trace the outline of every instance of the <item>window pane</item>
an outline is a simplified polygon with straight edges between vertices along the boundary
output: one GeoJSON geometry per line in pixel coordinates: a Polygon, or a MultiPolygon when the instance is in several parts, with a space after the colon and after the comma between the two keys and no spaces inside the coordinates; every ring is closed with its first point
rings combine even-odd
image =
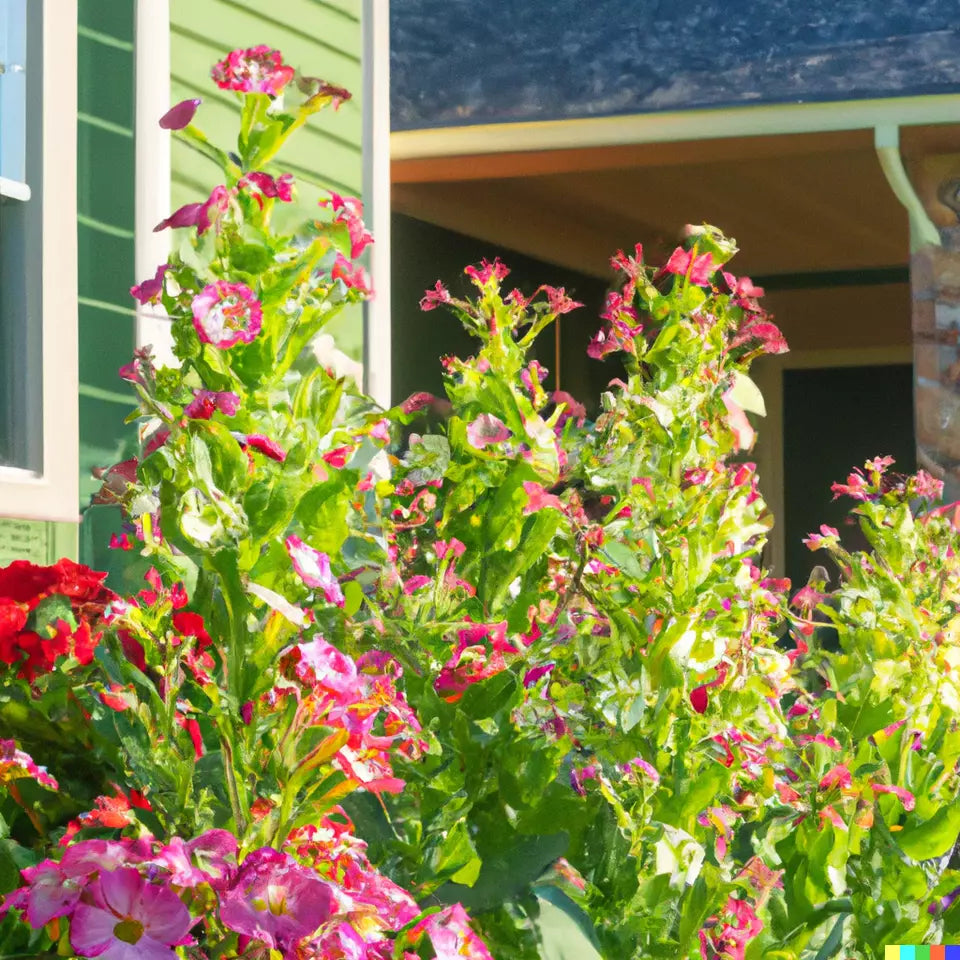
{"type": "MultiPolygon", "coordinates": [[[[26,63],[27,30],[23,22],[27,13],[25,0],[0,0],[0,61],[8,66],[0,78],[0,158],[4,162],[14,151],[18,156],[16,169],[2,168],[2,176],[23,181],[26,158],[30,159],[32,198],[28,201],[0,197],[0,466],[42,471],[42,310],[40,286],[42,185],[39,174],[41,150],[39,121],[25,125],[24,102],[28,94],[35,107],[30,116],[39,120],[41,71],[34,69],[29,76],[30,90],[26,91],[27,73],[9,69],[10,62],[22,66],[26,63]],[[7,91],[16,89],[19,84],[24,88],[13,113],[8,110],[7,91]],[[4,59],[9,50],[17,56],[4,59]]],[[[31,3],[29,37],[31,61],[38,68],[42,58],[40,21],[41,3],[31,3]]]]}
{"type": "Polygon", "coordinates": [[[25,156],[26,77],[26,0],[0,0],[0,177],[20,181],[26,181],[25,156]]]}

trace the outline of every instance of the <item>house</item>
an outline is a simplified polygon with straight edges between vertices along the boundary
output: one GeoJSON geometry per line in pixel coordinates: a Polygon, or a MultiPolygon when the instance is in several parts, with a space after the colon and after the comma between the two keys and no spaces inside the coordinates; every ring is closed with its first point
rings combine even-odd
{"type": "Polygon", "coordinates": [[[172,208],[208,192],[217,173],[154,123],[170,104],[187,96],[205,98],[198,120],[215,140],[228,134],[235,106],[205,80],[210,64],[230,48],[263,42],[282,49],[290,62],[358,92],[336,117],[322,118],[283,164],[297,176],[303,211],[328,187],[363,195],[373,213],[376,300],[365,317],[346,320],[337,336],[364,364],[369,390],[384,403],[439,384],[439,355],[467,348],[454,322],[416,309],[423,288],[484,256],[502,255],[520,284],[561,283],[587,304],[537,348],[558,385],[591,404],[615,371],[584,356],[610,276],[607,256],[640,240],[651,263],[670,252],[684,223],[708,221],[736,237],[742,250],[733,267],[761,284],[793,351],[756,367],[769,409],[755,453],[777,524],[771,557],[776,568],[797,574],[808,560],[799,538],[822,521],[836,522],[827,487],[865,457],[892,452],[906,471],[918,464],[940,472],[957,494],[960,433],[957,393],[960,269],[955,251],[960,167],[960,34],[945,0],[891,0],[880,8],[849,0],[707,2],[691,8],[658,0],[470,4],[460,0],[162,0],[0,0],[0,186],[0,518],[0,562],[79,551],[86,561],[110,562],[102,548],[116,519],[93,509],[77,522],[96,485],[90,470],[123,457],[132,434],[122,420],[132,405],[115,374],[137,343],[163,344],[165,321],[133,309],[127,290],[163,260],[170,238],[151,230],[172,208]]]}
{"type": "MultiPolygon", "coordinates": [[[[23,556],[43,562],[66,553],[109,568],[112,556],[105,547],[119,520],[114,510],[86,508],[100,484],[92,472],[132,453],[135,430],[123,421],[135,404],[116,374],[138,344],[152,343],[162,357],[169,348],[165,321],[138,310],[128,291],[166,258],[172,235],[152,228],[179,205],[209,195],[219,171],[158,127],[157,120],[175,101],[203,97],[197,121],[215,143],[235,135],[238,103],[208,80],[210,67],[230,49],[264,43],[281,49],[289,63],[356,93],[335,115],[317,117],[282,160],[299,185],[296,217],[303,219],[329,189],[360,196],[365,173],[361,157],[364,91],[360,0],[283,0],[274,5],[241,0],[0,0],[0,304],[0,565],[23,556]]],[[[337,341],[346,352],[362,360],[364,318],[356,311],[338,318],[337,341]]]]}
{"type": "Polygon", "coordinates": [[[456,331],[415,310],[415,293],[438,276],[453,280],[462,263],[499,253],[525,283],[565,283],[589,308],[566,316],[542,358],[561,386],[589,405],[616,371],[584,356],[611,273],[606,257],[642,241],[648,263],[663,262],[686,223],[710,222],[737,239],[741,250],[731,267],[767,289],[766,302],[791,343],[791,354],[762,360],[754,368],[768,405],[755,452],[766,497],[777,518],[771,557],[776,568],[803,579],[813,562],[800,539],[823,521],[837,525],[847,507],[831,503],[829,485],[869,457],[891,453],[905,472],[919,465],[942,476],[952,497],[960,497],[960,366],[958,350],[960,267],[957,253],[960,171],[960,32],[953,3],[898,0],[879,5],[849,0],[723,0],[690,5],[651,0],[527,1],[404,0],[391,5],[393,272],[393,375],[398,394],[435,379],[432,355],[462,348],[456,331]]]}

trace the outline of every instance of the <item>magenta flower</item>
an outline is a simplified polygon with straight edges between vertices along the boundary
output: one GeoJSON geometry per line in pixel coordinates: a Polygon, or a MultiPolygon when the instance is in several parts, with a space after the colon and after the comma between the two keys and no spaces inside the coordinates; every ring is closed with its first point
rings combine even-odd
{"type": "Polygon", "coordinates": [[[211,77],[221,89],[247,93],[262,93],[278,96],[293,77],[295,72],[292,67],[283,64],[281,52],[264,45],[259,45],[251,48],[233,50],[222,60],[217,62],[211,70],[211,77]]]}
{"type": "Polygon", "coordinates": [[[434,290],[427,290],[420,302],[420,309],[425,312],[435,309],[441,304],[450,303],[452,298],[449,292],[444,286],[441,281],[437,280],[434,290]]]}
{"type": "Polygon", "coordinates": [[[446,907],[441,911],[430,916],[413,928],[413,934],[425,932],[431,942],[436,960],[493,960],[492,956],[483,942],[469,926],[469,918],[461,904],[457,903],[446,907]]]}
{"type": "Polygon", "coordinates": [[[696,257],[693,250],[688,251],[678,246],[671,255],[667,262],[661,269],[655,279],[667,273],[683,276],[687,276],[691,283],[701,286],[709,286],[712,273],[715,269],[711,255],[707,252],[696,257]]]}
{"type": "Polygon", "coordinates": [[[260,194],[264,197],[270,199],[278,199],[284,202],[291,202],[293,198],[292,190],[293,186],[293,176],[287,172],[276,178],[268,174],[257,170],[249,173],[240,180],[238,186],[242,187],[251,188],[255,191],[254,195],[260,194]]]}
{"type": "Polygon", "coordinates": [[[552,672],[555,666],[555,662],[550,662],[530,669],[526,671],[523,677],[523,685],[526,689],[532,686],[545,676],[552,672]]]}
{"type": "Polygon", "coordinates": [[[411,595],[431,582],[431,578],[424,575],[416,575],[407,579],[403,586],[403,591],[405,595],[411,595]]]}
{"type": "Polygon", "coordinates": [[[159,120],[159,125],[162,129],[173,130],[180,130],[190,124],[199,106],[203,101],[199,98],[183,100],[170,108],[159,120]]]}
{"type": "Polygon", "coordinates": [[[500,419],[490,413],[481,413],[472,423],[468,425],[466,430],[468,442],[477,449],[482,449],[491,444],[503,442],[513,435],[500,419]]]}
{"type": "Polygon", "coordinates": [[[829,548],[839,545],[840,536],[838,530],[823,523],[820,528],[820,533],[811,533],[802,541],[810,550],[814,551],[823,548],[829,548]]]}
{"type": "Polygon", "coordinates": [[[71,916],[70,933],[71,947],[81,955],[102,957],[106,960],[173,960],[176,956],[172,947],[184,942],[192,923],[188,910],[176,894],[166,887],[150,883],[134,868],[122,868],[112,871],[101,871],[97,880],[87,888],[93,903],[80,902],[71,916]]]}
{"type": "Polygon", "coordinates": [[[286,458],[286,452],[272,439],[262,434],[251,434],[246,436],[245,441],[248,446],[270,458],[278,462],[284,462],[286,458]]]}
{"type": "Polygon", "coordinates": [[[148,303],[156,304],[163,292],[164,275],[170,268],[170,264],[163,264],[158,267],[154,277],[143,281],[140,284],[130,287],[130,295],[139,302],[144,305],[148,303]]]}
{"type": "Polygon", "coordinates": [[[354,197],[345,197],[335,192],[331,192],[330,198],[319,200],[319,206],[330,206],[335,214],[334,222],[344,224],[348,229],[348,233],[351,243],[351,258],[356,259],[373,239],[372,235],[366,229],[362,219],[363,206],[361,201],[354,197]]]}
{"type": "Polygon", "coordinates": [[[184,415],[192,419],[210,420],[214,412],[218,411],[229,417],[235,416],[239,407],[240,399],[238,395],[232,392],[226,391],[221,392],[202,389],[195,391],[194,399],[184,408],[184,415]]]}
{"type": "Polygon", "coordinates": [[[200,237],[212,226],[218,229],[221,219],[229,207],[231,195],[229,190],[224,185],[218,185],[212,190],[208,199],[201,205],[197,215],[197,232],[200,237]]]}
{"type": "Polygon", "coordinates": [[[55,778],[48,774],[45,767],[38,766],[28,754],[18,748],[14,740],[0,739],[0,783],[7,783],[15,779],[26,778],[33,779],[49,789],[58,790],[58,784],[55,778]]]}
{"type": "Polygon", "coordinates": [[[262,307],[251,289],[244,284],[220,280],[205,287],[192,301],[193,320],[195,328],[201,341],[226,350],[239,342],[250,343],[255,339],[262,326],[262,307]]]}
{"type": "Polygon", "coordinates": [[[329,885],[312,870],[299,864],[289,855],[268,847],[253,850],[244,860],[234,883],[220,898],[220,919],[226,927],[240,934],[260,940],[273,950],[281,950],[285,955],[294,956],[292,950],[306,937],[312,934],[337,911],[336,902],[329,885]]]}
{"type": "Polygon", "coordinates": [[[313,588],[322,589],[328,602],[333,603],[340,607],[344,607],[345,599],[337,580],[332,574],[329,556],[314,549],[294,535],[289,535],[284,543],[295,570],[305,584],[313,588]]]}
{"type": "Polygon", "coordinates": [[[477,286],[483,287],[492,277],[497,281],[502,281],[510,272],[509,268],[496,257],[492,263],[484,258],[481,263],[479,268],[472,265],[466,267],[464,272],[477,286]]]}
{"type": "Polygon", "coordinates": [[[565,314],[584,306],[584,304],[574,300],[566,294],[564,286],[557,288],[545,285],[543,289],[547,295],[550,312],[559,315],[565,314]]]}
{"type": "Polygon", "coordinates": [[[153,232],[158,232],[168,228],[196,227],[203,203],[190,203],[179,208],[166,219],[162,221],[154,228],[153,232]]]}
{"type": "Polygon", "coordinates": [[[905,810],[909,812],[915,808],[916,801],[913,793],[903,788],[891,785],[879,784],[871,784],[871,789],[878,794],[891,794],[897,796],[901,801],[905,810]]]}

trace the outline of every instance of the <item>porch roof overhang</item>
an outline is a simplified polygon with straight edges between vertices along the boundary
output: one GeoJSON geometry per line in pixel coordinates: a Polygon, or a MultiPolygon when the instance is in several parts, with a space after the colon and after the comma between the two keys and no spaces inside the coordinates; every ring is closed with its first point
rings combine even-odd
{"type": "MultiPolygon", "coordinates": [[[[643,240],[652,258],[670,251],[684,223],[710,221],[738,239],[742,250],[737,270],[760,275],[887,268],[906,265],[909,249],[907,216],[883,173],[875,151],[876,129],[899,130],[901,155],[915,183],[931,175],[922,158],[938,155],[941,169],[960,168],[960,94],[844,102],[755,106],[604,118],[484,125],[394,132],[391,137],[393,205],[397,211],[546,260],[602,276],[608,275],[607,258],[613,250],[643,240]]],[[[939,226],[957,223],[954,212],[945,207],[932,213],[939,226]]]]}

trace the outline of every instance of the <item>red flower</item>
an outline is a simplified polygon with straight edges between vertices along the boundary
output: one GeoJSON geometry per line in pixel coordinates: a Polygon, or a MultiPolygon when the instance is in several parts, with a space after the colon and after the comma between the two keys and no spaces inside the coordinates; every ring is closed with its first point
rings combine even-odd
{"type": "Polygon", "coordinates": [[[341,280],[347,288],[358,290],[361,294],[368,295],[373,292],[365,272],[362,266],[354,264],[338,252],[331,273],[332,278],[341,280]]]}
{"type": "Polygon", "coordinates": [[[247,174],[239,181],[238,186],[253,189],[255,197],[259,200],[259,194],[268,199],[278,199],[284,202],[292,202],[293,176],[287,172],[276,179],[269,174],[259,171],[254,171],[247,174]]]}
{"type": "Polygon", "coordinates": [[[335,215],[334,222],[346,225],[351,243],[350,257],[355,260],[373,240],[372,235],[366,229],[362,219],[363,206],[361,201],[354,197],[345,197],[335,192],[331,192],[330,199],[320,199],[319,205],[324,206],[330,205],[335,215]]]}

